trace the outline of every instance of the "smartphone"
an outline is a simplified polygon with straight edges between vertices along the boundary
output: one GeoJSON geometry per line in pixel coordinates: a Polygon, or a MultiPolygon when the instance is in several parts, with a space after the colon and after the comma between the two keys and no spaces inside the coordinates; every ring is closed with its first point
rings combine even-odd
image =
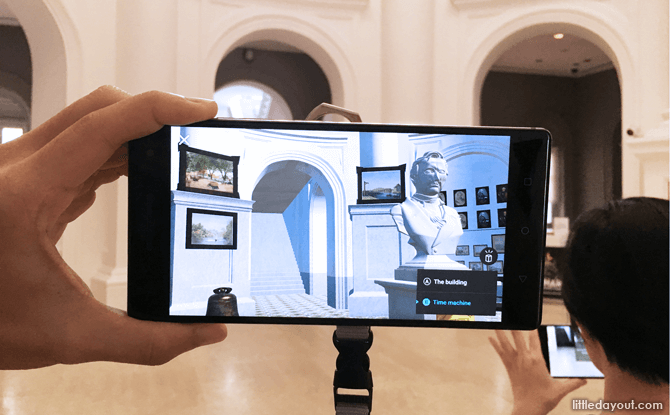
{"type": "Polygon", "coordinates": [[[603,374],[597,369],[590,359],[585,346],[584,341],[578,330],[570,326],[552,325],[546,326],[542,325],[538,330],[544,358],[548,369],[552,377],[561,378],[604,378],[603,374]]]}
{"type": "Polygon", "coordinates": [[[159,321],[403,326],[532,329],[541,321],[542,275],[545,242],[550,135],[546,130],[526,128],[488,128],[317,122],[228,120],[217,119],[186,126],[166,126],[150,136],[129,142],[128,313],[135,318],[159,321]]]}

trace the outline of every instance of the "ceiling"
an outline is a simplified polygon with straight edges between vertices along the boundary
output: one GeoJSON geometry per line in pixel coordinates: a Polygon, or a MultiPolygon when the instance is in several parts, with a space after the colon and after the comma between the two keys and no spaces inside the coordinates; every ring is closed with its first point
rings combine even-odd
{"type": "Polygon", "coordinates": [[[490,70],[505,72],[572,77],[579,77],[592,74],[613,68],[612,61],[603,51],[593,44],[581,38],[567,34],[561,39],[555,39],[552,34],[546,34],[523,40],[504,52],[490,70]]]}

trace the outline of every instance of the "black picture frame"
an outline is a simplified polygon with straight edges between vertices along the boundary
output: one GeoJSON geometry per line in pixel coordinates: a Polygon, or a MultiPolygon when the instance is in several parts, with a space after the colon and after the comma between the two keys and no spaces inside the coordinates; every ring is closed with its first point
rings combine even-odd
{"type": "Polygon", "coordinates": [[[489,190],[489,186],[482,186],[484,187],[479,187],[475,188],[475,193],[476,205],[483,205],[490,204],[489,190]]]}
{"type": "Polygon", "coordinates": [[[468,229],[468,213],[466,212],[458,212],[459,217],[461,221],[461,225],[464,230],[468,229]]]}
{"type": "Polygon", "coordinates": [[[190,208],[186,208],[186,249],[237,249],[237,213],[190,208]],[[207,219],[210,225],[202,225],[202,219],[207,219]],[[199,231],[203,235],[202,239],[195,236],[199,231]],[[232,236],[226,237],[227,232],[230,232],[232,236]],[[216,225],[216,229],[210,229],[212,225],[216,225]],[[221,233],[221,240],[219,240],[218,233],[221,233]]]}
{"type": "Polygon", "coordinates": [[[402,203],[405,199],[405,174],[406,164],[397,166],[379,167],[357,167],[358,183],[358,197],[357,204],[396,203],[402,203]],[[393,175],[393,187],[383,187],[382,180],[387,181],[390,175],[393,175]],[[378,186],[370,190],[367,186],[374,187],[376,183],[378,186]]]}
{"type": "Polygon", "coordinates": [[[496,198],[497,203],[507,203],[508,193],[508,184],[499,184],[501,185],[496,185],[496,192],[497,200],[496,198]]]}
{"type": "Polygon", "coordinates": [[[468,256],[470,252],[469,245],[459,245],[456,247],[456,251],[455,255],[460,256],[468,256]]]}
{"type": "Polygon", "coordinates": [[[499,254],[505,252],[505,234],[498,234],[494,235],[491,235],[492,246],[499,254]]]}
{"type": "Polygon", "coordinates": [[[467,205],[467,190],[465,189],[458,189],[453,191],[454,199],[454,207],[466,207],[467,205]]]}
{"type": "Polygon", "coordinates": [[[474,271],[482,271],[484,270],[482,262],[478,261],[471,261],[473,262],[469,262],[469,268],[474,271]]]}
{"type": "Polygon", "coordinates": [[[478,257],[479,257],[482,250],[488,247],[488,245],[484,244],[473,245],[473,256],[478,257]]]}
{"type": "Polygon", "coordinates": [[[487,266],[487,270],[490,271],[496,271],[497,274],[503,274],[504,265],[504,261],[496,261],[495,263],[487,266]]]}
{"type": "Polygon", "coordinates": [[[502,208],[502,209],[498,209],[498,227],[506,227],[507,208],[502,208]]]}
{"type": "Polygon", "coordinates": [[[447,204],[448,206],[447,199],[447,192],[445,191],[440,191],[439,196],[442,201],[446,207],[447,204]]]}
{"type": "Polygon", "coordinates": [[[484,229],[491,228],[491,219],[490,210],[481,210],[477,211],[477,228],[480,229],[484,229]]]}
{"type": "Polygon", "coordinates": [[[238,181],[238,174],[239,156],[228,156],[199,149],[194,148],[184,144],[178,145],[179,153],[179,181],[177,186],[177,190],[208,194],[212,195],[235,198],[239,198],[238,181]],[[221,179],[216,179],[212,176],[218,172],[221,179]],[[209,180],[205,175],[211,170],[209,180]],[[229,174],[232,174],[232,178],[229,178],[229,174]],[[204,175],[199,173],[205,171],[204,175]],[[196,170],[199,167],[203,168],[196,170]]]}

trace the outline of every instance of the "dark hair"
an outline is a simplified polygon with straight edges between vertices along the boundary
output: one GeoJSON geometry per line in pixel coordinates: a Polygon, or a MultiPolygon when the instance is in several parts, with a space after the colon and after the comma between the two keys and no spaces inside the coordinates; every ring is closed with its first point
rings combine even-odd
{"type": "Polygon", "coordinates": [[[643,381],[653,384],[668,383],[669,365],[669,241],[668,200],[648,198],[631,198],[609,203],[606,207],[592,210],[580,215],[573,227],[568,246],[568,262],[563,283],[563,296],[567,310],[602,346],[609,361],[643,381]]]}

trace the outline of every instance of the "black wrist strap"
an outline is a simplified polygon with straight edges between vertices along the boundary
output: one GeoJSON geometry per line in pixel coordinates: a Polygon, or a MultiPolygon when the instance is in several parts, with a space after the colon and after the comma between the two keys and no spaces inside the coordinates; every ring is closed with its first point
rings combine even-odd
{"type": "Polygon", "coordinates": [[[336,369],[333,383],[336,415],[367,415],[371,413],[372,401],[372,374],[369,369],[370,361],[367,351],[371,348],[373,337],[372,332],[369,326],[338,326],[333,335],[333,342],[339,353],[336,363],[336,369]],[[368,395],[344,394],[339,393],[340,388],[355,390],[367,390],[368,395]]]}

